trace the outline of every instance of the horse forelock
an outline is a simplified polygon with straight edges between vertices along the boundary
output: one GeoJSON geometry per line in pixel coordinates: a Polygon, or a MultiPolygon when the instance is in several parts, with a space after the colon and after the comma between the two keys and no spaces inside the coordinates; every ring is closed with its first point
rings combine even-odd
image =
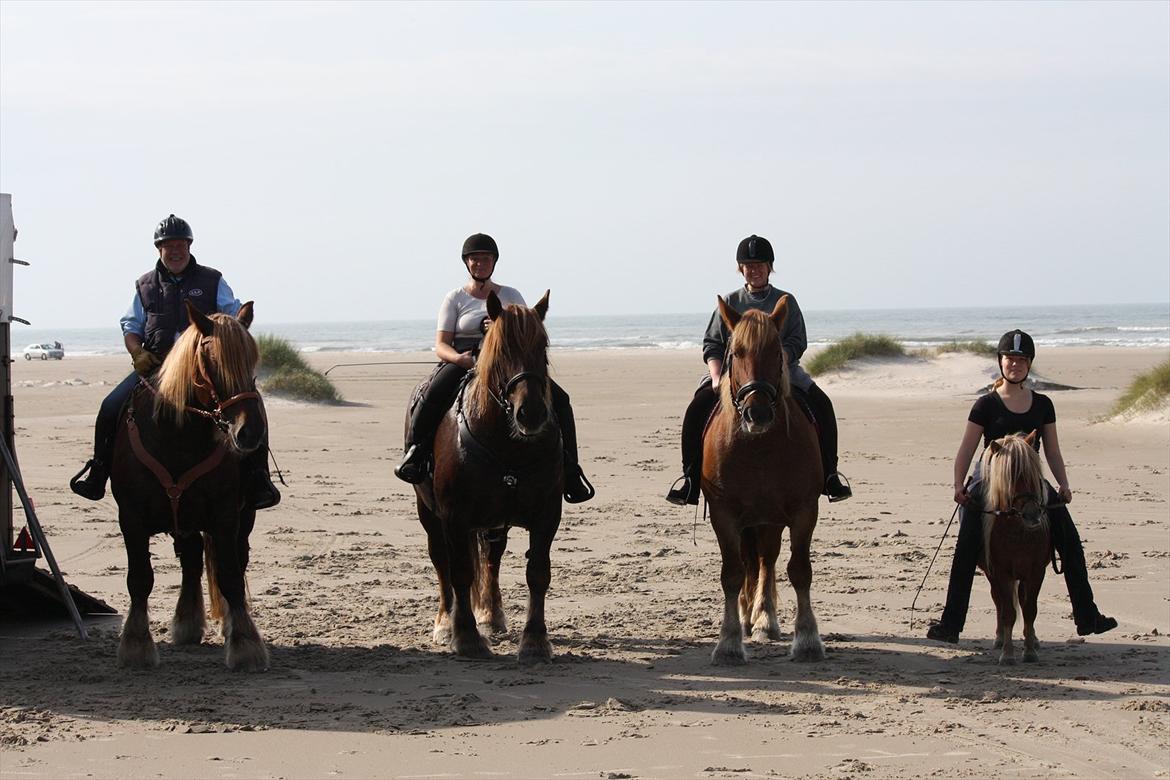
{"type": "MultiPolygon", "coordinates": [[[[732,362],[734,366],[734,354],[753,355],[757,373],[774,363],[779,363],[779,378],[776,389],[783,396],[787,398],[790,394],[789,373],[777,327],[768,315],[758,309],[745,312],[731,334],[730,347],[733,357],[732,362]]],[[[756,376],[744,380],[758,379],[767,380],[772,377],[756,376]]]]}
{"type": "Polygon", "coordinates": [[[1035,494],[1041,501],[1045,500],[1043,475],[1039,456],[1033,447],[1021,435],[1010,435],[996,441],[1000,448],[996,452],[989,446],[983,454],[983,469],[986,486],[986,504],[993,511],[1004,511],[1011,508],[1013,499],[1020,492],[1035,494]]]}
{"type": "Polygon", "coordinates": [[[541,319],[534,309],[515,304],[506,307],[489,328],[483,342],[476,366],[476,379],[469,388],[470,400],[477,409],[486,408],[491,402],[490,391],[504,385],[512,376],[525,370],[545,372],[547,367],[548,336],[541,319]]]}
{"type": "Polygon", "coordinates": [[[210,318],[214,325],[212,334],[205,337],[193,323],[179,337],[159,369],[156,412],[164,405],[174,413],[176,422],[181,424],[185,416],[185,408],[194,398],[197,378],[200,372],[200,349],[205,351],[205,364],[223,399],[252,389],[259,354],[254,340],[246,328],[236,318],[223,314],[212,314],[210,318]]]}

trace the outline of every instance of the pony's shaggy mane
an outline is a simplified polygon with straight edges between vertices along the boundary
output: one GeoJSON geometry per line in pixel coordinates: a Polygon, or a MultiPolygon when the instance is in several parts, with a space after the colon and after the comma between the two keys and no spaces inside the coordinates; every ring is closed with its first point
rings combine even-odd
{"type": "MultiPolygon", "coordinates": [[[[1013,504],[1013,498],[1020,488],[1038,497],[1042,503],[1047,503],[1047,494],[1039,455],[1023,436],[1013,434],[994,441],[985,450],[982,456],[982,477],[986,485],[985,492],[986,509],[993,512],[1009,511],[1013,504]]],[[[985,514],[984,529],[984,550],[989,549],[988,544],[993,526],[999,516],[985,514]]],[[[1040,523],[1047,526],[1047,513],[1042,511],[1040,523]]]]}
{"type": "Polygon", "coordinates": [[[194,324],[190,325],[177,340],[159,370],[155,409],[156,416],[164,408],[173,415],[176,425],[181,425],[185,417],[185,409],[195,398],[195,381],[200,372],[199,355],[201,344],[205,344],[205,359],[207,367],[217,381],[216,391],[222,400],[252,389],[259,353],[254,340],[242,323],[234,317],[217,313],[209,316],[215,327],[211,336],[205,338],[194,324]]]}
{"type": "Polygon", "coordinates": [[[470,409],[476,412],[481,412],[493,403],[490,394],[492,389],[502,387],[518,370],[524,357],[536,354],[542,355],[542,369],[547,367],[548,336],[540,317],[534,309],[513,304],[505,307],[501,313],[492,323],[484,339],[476,366],[476,378],[468,389],[470,409]]]}

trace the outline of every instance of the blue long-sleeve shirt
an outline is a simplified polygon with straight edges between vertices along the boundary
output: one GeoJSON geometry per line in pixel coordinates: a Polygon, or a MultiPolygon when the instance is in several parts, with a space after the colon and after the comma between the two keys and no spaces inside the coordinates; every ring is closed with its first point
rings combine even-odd
{"type": "MultiPolygon", "coordinates": [[[[135,292],[130,306],[119,322],[124,335],[132,333],[141,338],[145,336],[145,326],[146,314],[139,295],[135,292]]],[[[233,316],[237,315],[242,304],[235,296],[232,290],[225,280],[221,276],[217,290],[217,312],[233,316]]]]}

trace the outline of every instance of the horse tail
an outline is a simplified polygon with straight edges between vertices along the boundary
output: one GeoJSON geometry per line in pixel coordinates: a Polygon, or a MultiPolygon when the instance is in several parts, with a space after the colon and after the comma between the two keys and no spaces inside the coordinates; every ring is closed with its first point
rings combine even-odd
{"type": "Polygon", "coordinates": [[[472,533],[471,545],[472,579],[472,598],[474,607],[478,609],[486,606],[490,607],[492,588],[492,580],[490,560],[490,542],[487,537],[487,532],[480,530],[472,533]]]}
{"type": "Polygon", "coordinates": [[[224,599],[219,587],[216,564],[216,549],[214,539],[210,534],[204,533],[203,538],[204,559],[210,612],[213,619],[222,620],[224,616],[224,599]]]}

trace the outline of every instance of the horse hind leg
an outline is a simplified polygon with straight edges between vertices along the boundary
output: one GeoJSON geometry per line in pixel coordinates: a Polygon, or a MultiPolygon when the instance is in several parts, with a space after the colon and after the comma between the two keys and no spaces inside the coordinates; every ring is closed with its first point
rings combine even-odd
{"type": "Polygon", "coordinates": [[[1016,595],[1017,583],[1009,578],[998,578],[992,583],[993,593],[997,614],[997,636],[1000,640],[1000,655],[998,661],[1000,665],[1011,665],[1016,663],[1016,654],[1012,636],[1016,614],[1016,595]]]}
{"type": "Polygon", "coordinates": [[[781,527],[762,527],[758,529],[759,555],[756,564],[758,575],[752,612],[752,639],[757,642],[778,641],[783,638],[777,614],[776,562],[779,555],[783,530],[781,527]]]}
{"type": "Polygon", "coordinates": [[[717,518],[714,508],[712,514],[712,524],[715,530],[721,553],[721,584],[724,596],[724,613],[718,642],[711,656],[714,665],[737,665],[746,663],[747,657],[744,642],[744,630],[740,615],[739,600],[746,578],[740,548],[740,532],[717,518]]]}
{"type": "Polygon", "coordinates": [[[456,523],[449,523],[447,552],[450,560],[450,575],[454,598],[450,613],[451,634],[450,647],[457,655],[468,658],[487,659],[493,657],[489,643],[479,632],[475,621],[472,592],[476,574],[473,556],[478,555],[478,550],[472,551],[472,534],[465,529],[455,531],[456,523]]]}
{"type": "Polygon", "coordinates": [[[478,573],[474,596],[477,626],[482,633],[490,637],[504,633],[507,627],[506,617],[502,605],[502,597],[499,585],[499,574],[501,561],[507,545],[507,528],[479,532],[478,573]]]}
{"type": "Polygon", "coordinates": [[[419,518],[427,535],[428,553],[436,573],[439,601],[432,632],[432,641],[439,646],[449,646],[452,641],[452,627],[451,616],[454,600],[450,571],[450,558],[444,531],[440,520],[430,510],[420,498],[416,498],[416,505],[419,518]]]}
{"type": "Polygon", "coordinates": [[[203,567],[203,544],[200,534],[190,534],[175,539],[175,548],[180,560],[182,571],[182,583],[179,597],[171,624],[171,640],[177,645],[200,644],[203,639],[206,623],[202,585],[203,567]]]}
{"type": "Polygon", "coordinates": [[[249,613],[243,570],[238,557],[237,541],[234,532],[221,528],[205,544],[211,551],[215,559],[214,582],[226,604],[227,612],[223,620],[226,655],[225,660],[229,669],[241,671],[266,671],[269,667],[269,651],[249,613]]]}
{"type": "Polygon", "coordinates": [[[757,592],[759,581],[760,567],[756,528],[744,528],[740,538],[740,557],[744,574],[744,582],[740,590],[738,601],[738,613],[745,637],[752,635],[758,601],[757,592]]]}
{"type": "Polygon", "coordinates": [[[148,600],[154,584],[154,576],[149,553],[149,536],[143,531],[137,530],[137,522],[128,521],[123,517],[121,522],[128,563],[127,574],[127,587],[132,602],[124,623],[117,652],[117,661],[120,666],[139,669],[156,668],[160,662],[157,647],[150,633],[148,609],[148,600]]]}
{"type": "Polygon", "coordinates": [[[803,662],[820,661],[824,659],[825,652],[811,604],[810,590],[812,575],[810,556],[811,537],[817,519],[813,513],[811,520],[793,525],[790,534],[790,557],[787,567],[788,576],[796,595],[796,612],[793,641],[790,650],[790,656],[793,660],[803,662]]]}

